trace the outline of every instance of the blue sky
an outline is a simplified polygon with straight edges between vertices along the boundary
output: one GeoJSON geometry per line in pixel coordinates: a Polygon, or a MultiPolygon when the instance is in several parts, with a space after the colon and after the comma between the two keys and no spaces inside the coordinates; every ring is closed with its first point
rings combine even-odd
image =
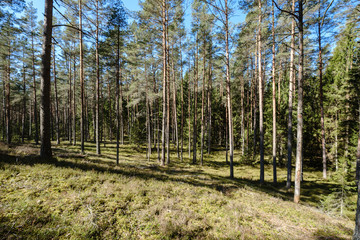
{"type": "MultiPolygon", "coordinates": [[[[185,18],[185,25],[188,30],[190,29],[191,23],[191,0],[185,0],[186,13],[185,18]]],[[[123,0],[124,7],[131,11],[136,11],[140,10],[139,3],[138,5],[138,0],[123,0]]],[[[34,7],[37,9],[38,13],[38,20],[42,20],[43,16],[44,8],[44,4],[45,0],[33,0],[34,7]]],[[[232,16],[231,22],[235,24],[244,21],[245,15],[245,14],[240,13],[239,9],[237,13],[233,18],[232,16]]],[[[26,0],[26,2],[30,2],[32,0],[26,0]]]]}

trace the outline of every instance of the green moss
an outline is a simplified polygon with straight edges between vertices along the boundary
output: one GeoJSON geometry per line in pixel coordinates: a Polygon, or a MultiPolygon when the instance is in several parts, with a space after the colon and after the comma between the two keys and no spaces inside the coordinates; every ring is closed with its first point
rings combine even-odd
{"type": "MultiPolygon", "coordinates": [[[[320,209],[320,198],[330,193],[329,187],[333,187],[336,183],[322,180],[320,173],[312,171],[305,172],[305,181],[302,185],[302,204],[298,205],[292,203],[293,190],[284,188],[287,169],[278,169],[278,185],[267,183],[261,186],[258,184],[259,170],[256,166],[248,166],[235,163],[235,180],[228,179],[229,171],[222,152],[217,152],[213,155],[205,156],[204,166],[192,165],[187,158],[181,163],[173,150],[171,166],[159,167],[155,152],[150,161],[146,161],[144,148],[128,145],[121,146],[119,166],[115,164],[115,144],[107,144],[102,150],[103,155],[97,156],[94,152],[94,144],[86,143],[86,154],[81,156],[79,147],[62,144],[54,149],[55,158],[50,162],[45,162],[32,155],[26,154],[37,152],[37,148],[28,143],[24,149],[19,146],[10,148],[0,143],[0,236],[5,239],[132,239],[329,239],[347,239],[351,237],[354,221],[337,216],[329,216],[320,209]]],[[[266,167],[266,181],[272,181],[271,166],[266,167]]],[[[355,197],[351,195],[349,204],[355,206],[355,197]]]]}

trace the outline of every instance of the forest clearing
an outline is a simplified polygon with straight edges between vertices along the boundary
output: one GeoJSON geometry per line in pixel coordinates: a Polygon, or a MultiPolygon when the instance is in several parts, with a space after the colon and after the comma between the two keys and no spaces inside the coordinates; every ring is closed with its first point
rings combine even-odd
{"type": "MultiPolygon", "coordinates": [[[[228,165],[224,161],[222,151],[206,156],[202,167],[177,160],[164,167],[159,166],[157,159],[153,157],[147,162],[145,149],[132,145],[121,146],[119,166],[116,162],[115,144],[107,143],[100,158],[93,150],[95,145],[86,143],[87,155],[82,155],[79,147],[63,144],[54,148],[54,159],[48,162],[41,161],[38,156],[39,149],[32,144],[8,147],[1,143],[0,180],[0,235],[5,239],[35,238],[40,239],[201,239],[350,239],[353,233],[354,224],[355,192],[351,195],[350,210],[342,216],[327,211],[321,204],[332,189],[337,188],[336,183],[322,180],[320,171],[305,171],[301,205],[292,202],[293,189],[285,189],[286,169],[280,167],[278,186],[269,183],[259,186],[258,168],[240,163],[239,154],[235,152],[235,170],[239,176],[231,180],[228,176],[228,165]]],[[[271,168],[268,164],[265,169],[266,179],[270,178],[271,168]]]]}
{"type": "Polygon", "coordinates": [[[0,0],[0,239],[349,239],[360,240],[360,0],[83,0],[0,0]]]}

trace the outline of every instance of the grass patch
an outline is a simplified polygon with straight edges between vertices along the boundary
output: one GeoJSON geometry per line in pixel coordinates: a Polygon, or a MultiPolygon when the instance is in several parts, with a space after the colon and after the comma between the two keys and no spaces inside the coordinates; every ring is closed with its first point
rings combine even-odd
{"type": "MultiPolygon", "coordinates": [[[[328,194],[335,183],[322,180],[319,171],[305,171],[302,186],[302,204],[292,204],[293,190],[285,189],[286,169],[278,168],[278,185],[269,183],[259,186],[259,170],[256,166],[241,165],[239,152],[235,154],[235,179],[228,179],[229,171],[222,151],[217,151],[204,159],[204,166],[192,165],[187,157],[181,163],[173,150],[170,166],[159,167],[156,150],[149,161],[145,160],[145,149],[130,145],[120,146],[120,164],[115,164],[115,144],[107,143],[100,156],[96,155],[94,143],[86,143],[86,154],[81,155],[79,147],[66,144],[54,145],[54,159],[46,162],[38,158],[38,147],[31,144],[8,146],[0,143],[0,236],[4,239],[120,239],[315,239],[351,239],[354,224],[352,219],[325,214],[320,208],[320,199],[328,194]]],[[[265,179],[271,181],[271,167],[267,165],[265,179]]]]}

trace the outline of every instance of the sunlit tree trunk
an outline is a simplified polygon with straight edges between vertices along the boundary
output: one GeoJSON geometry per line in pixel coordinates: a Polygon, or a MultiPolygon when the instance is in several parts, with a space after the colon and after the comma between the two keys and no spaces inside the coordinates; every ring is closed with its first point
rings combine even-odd
{"type": "Polygon", "coordinates": [[[56,58],[55,45],[53,48],[53,72],[54,82],[55,100],[55,114],[56,134],[57,144],[60,144],[60,129],[59,125],[60,123],[59,116],[59,112],[58,95],[57,84],[56,67],[56,58]]]}
{"type": "Polygon", "coordinates": [[[275,22],[274,3],[272,3],[272,54],[272,95],[273,115],[273,134],[272,138],[273,156],[273,183],[277,183],[276,161],[276,149],[277,151],[276,143],[277,145],[276,138],[277,131],[276,126],[276,91],[275,70],[275,22]]]}
{"type": "MultiPolygon", "coordinates": [[[[295,19],[292,19],[291,31],[290,64],[289,88],[288,113],[288,126],[287,147],[287,179],[286,188],[290,188],[291,186],[291,182],[292,160],[292,121],[293,99],[293,90],[295,82],[295,70],[294,65],[295,43],[295,19]]],[[[295,13],[295,0],[293,0],[292,3],[292,13],[295,13]]]]}
{"type": "Polygon", "coordinates": [[[264,139],[263,114],[263,84],[262,63],[262,52],[261,54],[262,48],[261,43],[262,19],[262,13],[261,9],[262,7],[261,0],[258,0],[259,16],[259,20],[258,41],[258,71],[259,83],[258,81],[259,87],[259,119],[260,141],[260,184],[264,183],[264,139]]]}
{"type": "Polygon", "coordinates": [[[299,40],[300,61],[299,65],[298,86],[298,95],[297,118],[297,138],[296,159],[295,180],[294,202],[297,203],[300,201],[300,187],[302,171],[303,149],[303,80],[304,58],[303,33],[303,1],[299,0],[299,13],[298,18],[299,40]]]}
{"type": "Polygon", "coordinates": [[[46,0],[45,5],[44,24],[43,43],[41,70],[41,83],[40,87],[41,91],[41,96],[40,119],[40,127],[41,141],[40,156],[43,158],[49,158],[52,156],[51,141],[50,139],[51,135],[51,114],[50,110],[51,100],[50,98],[51,88],[50,70],[51,66],[51,52],[52,30],[52,20],[53,0],[46,0]]]}

